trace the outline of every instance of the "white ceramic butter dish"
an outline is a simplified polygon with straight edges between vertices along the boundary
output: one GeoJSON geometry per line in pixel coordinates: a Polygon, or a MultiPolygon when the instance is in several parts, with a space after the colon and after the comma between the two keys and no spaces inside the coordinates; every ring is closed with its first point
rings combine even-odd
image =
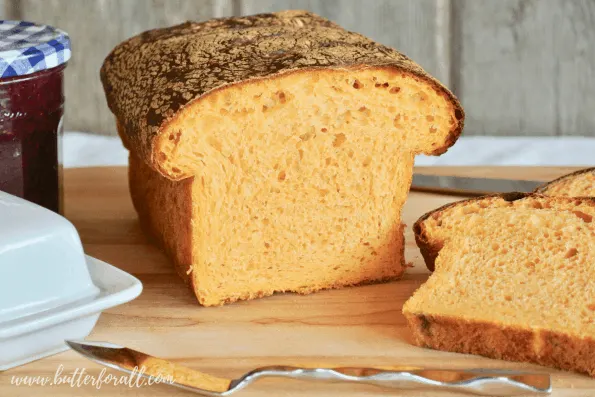
{"type": "Polygon", "coordinates": [[[103,310],[129,301],[137,297],[142,290],[142,285],[136,278],[108,264],[85,255],[78,233],[72,224],[61,216],[34,204],[0,191],[0,371],[5,370],[68,349],[64,339],[83,338],[90,333],[103,310]]]}

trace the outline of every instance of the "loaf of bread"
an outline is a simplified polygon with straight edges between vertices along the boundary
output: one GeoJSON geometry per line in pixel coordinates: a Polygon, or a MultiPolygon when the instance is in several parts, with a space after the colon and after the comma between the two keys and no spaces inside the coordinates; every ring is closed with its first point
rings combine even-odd
{"type": "Polygon", "coordinates": [[[587,197],[595,197],[595,168],[588,168],[563,176],[548,183],[536,189],[536,193],[551,196],[587,197]]]}
{"type": "Polygon", "coordinates": [[[464,112],[455,97],[436,80],[402,54],[306,11],[288,11],[245,17],[218,19],[145,32],[117,46],[102,64],[101,76],[110,109],[115,115],[120,136],[130,152],[130,190],[142,224],[161,242],[202,305],[215,305],[287,291],[307,293],[322,289],[400,278],[404,270],[404,240],[400,214],[410,186],[415,154],[441,154],[456,141],[463,127],[464,112]]]}
{"type": "Polygon", "coordinates": [[[414,226],[421,250],[434,272],[404,305],[403,310],[417,345],[440,350],[481,355],[498,359],[531,362],[595,376],[595,271],[595,198],[548,197],[534,194],[513,194],[490,196],[450,204],[425,215],[414,226]]]}

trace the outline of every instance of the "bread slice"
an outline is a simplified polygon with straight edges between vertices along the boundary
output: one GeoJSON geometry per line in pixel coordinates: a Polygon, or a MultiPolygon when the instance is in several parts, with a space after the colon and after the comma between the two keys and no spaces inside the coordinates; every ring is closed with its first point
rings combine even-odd
{"type": "Polygon", "coordinates": [[[480,355],[500,359],[529,362],[595,375],[595,285],[592,281],[595,277],[595,200],[590,198],[549,197],[521,193],[486,197],[459,202],[437,209],[415,223],[423,256],[435,259],[435,271],[404,305],[403,310],[417,345],[442,350],[480,355]]]}
{"type": "Polygon", "coordinates": [[[162,242],[203,306],[269,295],[278,291],[312,292],[316,290],[399,278],[404,270],[403,228],[400,215],[411,181],[415,154],[440,154],[453,144],[462,130],[464,114],[457,100],[446,88],[403,55],[311,13],[300,11],[284,12],[187,24],[146,32],[117,46],[104,62],[101,75],[110,108],[116,116],[119,133],[130,152],[130,185],[133,201],[142,223],[162,242]]]}
{"type": "Polygon", "coordinates": [[[588,168],[563,176],[548,183],[536,189],[535,193],[551,196],[589,197],[595,197],[595,168],[588,168]]]}

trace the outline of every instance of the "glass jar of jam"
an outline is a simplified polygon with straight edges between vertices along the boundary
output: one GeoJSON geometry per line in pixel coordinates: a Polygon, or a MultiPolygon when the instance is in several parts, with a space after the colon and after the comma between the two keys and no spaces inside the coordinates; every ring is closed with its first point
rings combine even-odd
{"type": "Polygon", "coordinates": [[[70,57],[70,40],[66,33],[52,27],[19,21],[0,21],[0,190],[26,199],[56,212],[62,212],[62,162],[61,155],[62,125],[64,101],[63,88],[63,77],[66,63],[70,57]]]}

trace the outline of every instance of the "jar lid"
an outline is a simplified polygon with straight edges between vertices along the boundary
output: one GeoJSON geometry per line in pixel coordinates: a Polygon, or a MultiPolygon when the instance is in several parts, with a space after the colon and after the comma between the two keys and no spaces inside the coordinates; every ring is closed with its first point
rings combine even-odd
{"type": "Polygon", "coordinates": [[[21,76],[56,67],[67,62],[71,57],[70,39],[67,33],[51,26],[34,24],[30,22],[18,21],[0,20],[0,78],[21,76]]]}

